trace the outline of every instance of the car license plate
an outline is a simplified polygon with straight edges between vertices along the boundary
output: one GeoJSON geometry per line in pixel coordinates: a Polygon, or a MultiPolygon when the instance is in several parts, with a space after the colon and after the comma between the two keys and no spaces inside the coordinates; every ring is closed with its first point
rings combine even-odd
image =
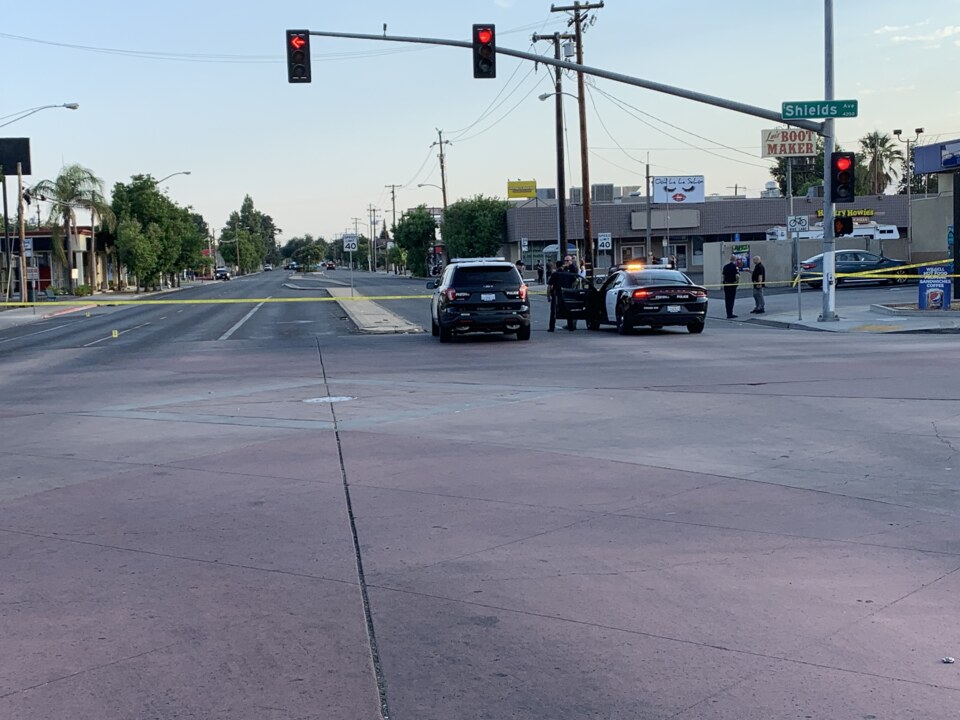
{"type": "Polygon", "coordinates": [[[680,305],[668,305],[667,307],[667,311],[670,312],[680,312],[682,308],[680,305]]]}
{"type": "Polygon", "coordinates": [[[495,293],[481,293],[481,301],[488,302],[494,301],[496,297],[495,293]]]}

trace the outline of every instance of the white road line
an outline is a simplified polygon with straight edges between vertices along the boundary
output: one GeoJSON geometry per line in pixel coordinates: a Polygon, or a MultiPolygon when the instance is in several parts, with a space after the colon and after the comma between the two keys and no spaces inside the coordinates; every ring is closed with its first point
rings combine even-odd
{"type": "MultiPolygon", "coordinates": [[[[266,303],[261,302],[253,308],[238,322],[218,339],[221,341],[227,339],[236,331],[258,310],[266,303]]],[[[267,299],[271,299],[273,297],[269,295],[267,299]]]]}
{"type": "Polygon", "coordinates": [[[10,342],[21,339],[45,333],[68,326],[69,325],[65,325],[57,326],[49,328],[44,330],[31,333],[3,340],[0,340],[0,344],[10,342]]]}
{"type": "MultiPolygon", "coordinates": [[[[131,328],[118,332],[117,337],[118,337],[131,331],[150,325],[152,323],[148,322],[131,328]]],[[[107,340],[114,339],[112,335],[111,336],[102,338],[84,345],[82,347],[89,347],[104,341],[107,340]]]]}

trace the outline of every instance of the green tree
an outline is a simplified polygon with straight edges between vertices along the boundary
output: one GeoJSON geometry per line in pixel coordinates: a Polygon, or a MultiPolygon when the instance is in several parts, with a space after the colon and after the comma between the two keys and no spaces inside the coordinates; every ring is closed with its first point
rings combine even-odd
{"type": "MultiPolygon", "coordinates": [[[[823,184],[824,145],[822,137],[817,137],[816,144],[817,155],[813,158],[793,158],[792,184],[794,197],[806,195],[807,188],[823,184]]],[[[788,158],[777,158],[776,163],[770,170],[771,177],[777,182],[783,196],[787,196],[787,176],[788,158]]]]}
{"type": "Polygon", "coordinates": [[[445,209],[442,233],[448,257],[481,257],[499,254],[506,238],[506,215],[509,204],[503,200],[478,195],[471,199],[459,200],[445,209]]]}
{"type": "Polygon", "coordinates": [[[882,195],[898,176],[898,167],[904,162],[903,153],[889,134],[874,131],[861,138],[859,142],[860,151],[858,161],[862,155],[862,165],[858,163],[858,172],[865,172],[866,183],[864,188],[867,194],[882,195]]]}
{"type": "Polygon", "coordinates": [[[155,224],[151,224],[149,232],[145,232],[139,220],[128,216],[120,220],[116,233],[116,249],[118,260],[132,272],[137,281],[137,292],[143,287],[155,282],[160,272],[161,243],[159,230],[155,224]]]}
{"type": "Polygon", "coordinates": [[[406,265],[414,275],[426,276],[428,254],[436,242],[436,223],[433,217],[423,204],[405,213],[397,223],[394,233],[394,240],[406,255],[406,265]]]}
{"type": "MultiPolygon", "coordinates": [[[[53,233],[52,252],[61,265],[64,284],[72,284],[68,271],[69,265],[64,244],[64,240],[76,235],[77,227],[76,210],[90,211],[94,227],[99,219],[109,228],[115,227],[115,215],[103,194],[103,181],[90,170],[78,164],[72,164],[64,167],[54,180],[42,180],[35,185],[32,194],[52,204],[48,220],[53,233]]],[[[88,255],[87,282],[93,287],[96,276],[95,237],[91,237],[91,249],[88,255]]]]}
{"type": "MultiPolygon", "coordinates": [[[[914,163],[915,146],[911,146],[910,151],[910,165],[909,169],[910,185],[911,194],[918,194],[931,193],[935,194],[939,192],[939,174],[920,175],[916,175],[914,163]]],[[[897,188],[897,194],[907,194],[907,183],[906,179],[908,175],[907,162],[905,158],[901,163],[897,188]]]]}

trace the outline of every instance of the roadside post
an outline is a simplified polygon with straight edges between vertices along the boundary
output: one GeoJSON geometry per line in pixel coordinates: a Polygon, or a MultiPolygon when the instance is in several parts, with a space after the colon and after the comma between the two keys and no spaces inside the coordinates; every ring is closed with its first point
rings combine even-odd
{"type": "Polygon", "coordinates": [[[798,321],[802,321],[802,283],[800,282],[801,262],[799,247],[799,241],[800,233],[809,230],[809,220],[807,216],[796,215],[792,215],[787,217],[787,232],[793,236],[793,253],[795,260],[795,268],[797,283],[798,321]]]}
{"type": "Polygon", "coordinates": [[[353,253],[358,250],[358,236],[355,234],[346,234],[342,236],[343,247],[343,251],[349,253],[350,271],[350,276],[351,298],[354,294],[354,280],[353,257],[353,253]]]}

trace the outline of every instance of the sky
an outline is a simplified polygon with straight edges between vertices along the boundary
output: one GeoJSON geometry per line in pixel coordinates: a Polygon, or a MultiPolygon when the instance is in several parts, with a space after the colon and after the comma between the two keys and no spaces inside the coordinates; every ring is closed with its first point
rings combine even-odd
{"type": "MultiPolygon", "coordinates": [[[[532,35],[567,31],[569,16],[542,0],[362,0],[304,3],[239,0],[173,0],[138,3],[115,0],[24,2],[4,0],[0,6],[0,67],[4,68],[0,124],[30,108],[76,102],[80,109],[47,108],[0,129],[0,137],[30,137],[33,172],[26,184],[55,176],[64,164],[80,163],[103,179],[106,190],[140,172],[158,178],[188,170],[160,184],[172,199],[201,213],[216,233],[247,196],[282,229],[281,243],[306,233],[330,239],[355,228],[366,233],[371,215],[392,224],[391,185],[396,185],[396,211],[442,205],[437,142],[443,130],[449,202],[478,195],[506,198],[507,180],[536,180],[538,187],[556,187],[555,103],[537,97],[553,90],[551,68],[499,54],[496,80],[473,79],[470,49],[312,36],[312,84],[287,83],[285,29],[371,34],[401,36],[469,40],[473,23],[495,23],[498,46],[553,56],[551,42],[531,42],[532,35]]],[[[584,64],[773,110],[786,101],[822,99],[824,84],[824,1],[687,0],[683,3],[607,0],[584,34],[584,64]]],[[[960,137],[960,0],[905,4],[900,0],[835,0],[835,98],[859,100],[858,118],[837,120],[837,141],[850,150],[867,132],[924,129],[921,144],[960,137]]],[[[647,158],[653,175],[704,174],[707,194],[760,196],[773,163],[760,157],[760,132],[776,123],[598,78],[586,83],[590,183],[642,186],[647,158]]],[[[581,184],[577,99],[564,96],[567,186],[581,184]]],[[[576,76],[566,73],[563,91],[576,95],[576,76]]]]}

